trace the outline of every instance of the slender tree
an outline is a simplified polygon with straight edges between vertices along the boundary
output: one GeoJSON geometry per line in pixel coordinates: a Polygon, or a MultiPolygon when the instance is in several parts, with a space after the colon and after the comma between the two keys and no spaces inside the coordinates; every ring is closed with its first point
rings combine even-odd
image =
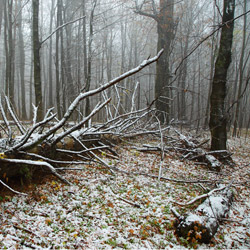
{"type": "Polygon", "coordinates": [[[209,124],[211,135],[211,150],[226,150],[227,136],[227,119],[225,109],[225,99],[227,91],[226,90],[228,69],[230,65],[231,61],[231,53],[233,38],[234,22],[235,0],[224,0],[222,23],[223,27],[221,33],[220,44],[218,56],[216,60],[215,67],[215,71],[212,84],[212,90],[210,98],[210,105],[211,103],[210,112],[210,120],[209,124]]]}
{"type": "MultiPolygon", "coordinates": [[[[88,52],[87,69],[87,73],[86,80],[85,91],[89,91],[90,89],[91,80],[92,64],[91,66],[92,58],[92,51],[93,33],[93,28],[94,14],[97,3],[97,0],[94,0],[91,11],[90,15],[89,28],[89,35],[88,48],[88,52]]],[[[90,102],[89,98],[86,98],[85,115],[85,116],[89,115],[91,111],[90,108],[90,102]]]]}
{"type": "Polygon", "coordinates": [[[25,59],[24,40],[23,35],[22,14],[22,10],[21,1],[18,1],[18,4],[19,14],[17,18],[18,30],[18,40],[19,60],[19,69],[20,79],[21,99],[21,115],[22,119],[27,119],[26,104],[25,82],[25,59]]]}
{"type": "Polygon", "coordinates": [[[37,118],[39,121],[42,120],[43,116],[43,110],[42,91],[41,76],[40,55],[40,49],[41,45],[39,39],[39,0],[32,0],[32,4],[33,16],[32,14],[33,19],[32,34],[33,34],[32,38],[33,42],[33,53],[34,73],[34,79],[35,99],[35,104],[38,108],[38,111],[37,118]]]}
{"type": "MultiPolygon", "coordinates": [[[[240,130],[239,122],[240,112],[240,107],[242,103],[241,97],[242,97],[243,80],[244,70],[244,61],[246,45],[246,38],[247,20],[247,15],[244,15],[243,20],[243,26],[242,43],[240,59],[239,66],[239,81],[238,86],[237,101],[235,113],[233,132],[233,134],[234,138],[237,134],[237,126],[240,130]]],[[[247,0],[244,0],[243,7],[243,12],[246,13],[247,9],[247,0]]]]}
{"type": "Polygon", "coordinates": [[[13,32],[13,27],[12,23],[13,11],[13,1],[5,1],[4,10],[4,18],[5,22],[4,29],[4,42],[5,46],[6,66],[6,73],[5,71],[6,78],[5,83],[6,81],[6,87],[5,91],[9,98],[11,103],[15,106],[14,99],[14,73],[15,69],[14,66],[14,53],[13,32]]]}

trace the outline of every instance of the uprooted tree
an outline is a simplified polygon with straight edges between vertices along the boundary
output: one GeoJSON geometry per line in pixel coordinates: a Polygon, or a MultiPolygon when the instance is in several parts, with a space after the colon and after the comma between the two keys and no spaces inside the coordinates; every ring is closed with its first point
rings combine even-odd
{"type": "MultiPolygon", "coordinates": [[[[53,109],[49,109],[44,117],[41,121],[37,120],[38,114],[38,108],[34,105],[33,123],[29,129],[25,129],[13,110],[7,97],[5,97],[5,102],[8,112],[5,112],[2,101],[0,99],[0,109],[5,127],[1,125],[2,129],[6,134],[0,140],[0,176],[9,177],[17,175],[20,171],[28,167],[43,168],[47,169],[65,183],[70,183],[58,173],[58,167],[67,164],[83,164],[90,160],[96,159],[112,171],[112,166],[109,165],[94,153],[94,149],[107,148],[107,146],[102,144],[89,149],[86,141],[90,141],[95,137],[105,134],[114,134],[119,135],[122,131],[123,135],[143,117],[151,111],[147,108],[137,111],[133,111],[133,106],[130,113],[119,115],[110,119],[105,123],[91,127],[85,127],[86,123],[98,112],[104,107],[108,110],[107,105],[112,98],[106,98],[103,103],[98,103],[92,111],[80,121],[71,126],[68,123],[73,113],[77,108],[81,101],[85,100],[90,97],[102,92],[126,78],[140,71],[147,66],[157,61],[163,53],[162,49],[155,57],[145,60],[137,67],[121,75],[98,88],[82,93],[77,96],[63,115],[62,119],[58,120],[55,113],[53,113],[53,109]],[[20,134],[14,138],[9,116],[20,134]],[[86,157],[87,152],[91,157],[86,157]]],[[[0,180],[3,185],[7,186],[7,184],[0,180]]]]}

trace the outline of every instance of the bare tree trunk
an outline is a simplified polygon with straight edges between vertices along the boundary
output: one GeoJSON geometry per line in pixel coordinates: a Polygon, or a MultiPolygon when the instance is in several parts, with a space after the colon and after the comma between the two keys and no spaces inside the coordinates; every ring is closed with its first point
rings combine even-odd
{"type": "MultiPolygon", "coordinates": [[[[48,89],[47,87],[48,95],[48,106],[50,109],[53,105],[53,81],[52,64],[52,39],[50,39],[49,46],[49,55],[48,72],[49,76],[48,81],[48,89]]],[[[50,17],[50,34],[52,31],[53,20],[54,14],[54,6],[55,2],[56,1],[52,0],[51,4],[50,17]]]]}
{"type": "Polygon", "coordinates": [[[227,75],[228,69],[231,62],[231,52],[233,36],[234,25],[233,21],[229,22],[234,18],[235,0],[224,0],[223,16],[222,20],[223,24],[220,41],[220,45],[219,52],[216,62],[215,67],[215,71],[212,86],[212,90],[210,98],[211,107],[210,112],[210,120],[209,124],[211,135],[211,150],[226,150],[227,136],[227,119],[225,111],[225,103],[226,91],[227,75]]]}
{"type": "Polygon", "coordinates": [[[153,0],[151,8],[154,14],[142,11],[142,8],[145,1],[139,5],[136,0],[136,13],[153,18],[157,23],[157,29],[158,37],[157,50],[164,49],[164,55],[159,59],[157,63],[156,70],[155,89],[156,107],[158,111],[158,116],[161,122],[169,123],[170,119],[171,105],[171,96],[170,75],[170,61],[171,47],[174,37],[174,0],[160,0],[160,9],[159,13],[156,9],[155,2],[153,0]]]}
{"type": "MultiPolygon", "coordinates": [[[[34,72],[33,60],[31,60],[30,65],[31,63],[30,67],[30,71],[29,92],[30,96],[29,97],[29,118],[31,121],[32,117],[32,105],[33,89],[33,70],[34,72]]],[[[33,52],[32,50],[31,53],[31,57],[32,59],[33,52]]]]}
{"type": "Polygon", "coordinates": [[[20,11],[19,15],[18,16],[18,35],[19,43],[18,41],[19,57],[19,67],[21,87],[21,118],[25,120],[27,119],[26,104],[26,100],[25,81],[25,56],[24,45],[22,21],[22,16],[21,3],[22,2],[18,1],[18,8],[20,11]]]}
{"type": "Polygon", "coordinates": [[[170,75],[169,62],[171,47],[174,37],[173,32],[174,20],[173,22],[174,4],[174,0],[160,0],[160,12],[157,17],[158,20],[157,25],[158,39],[157,50],[164,49],[164,56],[161,57],[157,63],[156,74],[155,87],[156,107],[159,112],[158,116],[161,122],[169,123],[170,119],[171,105],[170,97],[171,99],[171,90],[169,85],[170,83],[170,75]]]}
{"type": "MultiPolygon", "coordinates": [[[[57,111],[59,119],[61,119],[61,113],[60,96],[61,91],[60,82],[60,74],[59,57],[59,45],[60,33],[58,32],[56,32],[56,46],[55,59],[56,77],[56,103],[57,111]]],[[[61,1],[59,0],[57,2],[57,27],[61,26],[60,25],[60,19],[61,5],[61,1]]]]}
{"type": "MultiPolygon", "coordinates": [[[[93,32],[93,28],[94,12],[96,7],[97,1],[98,0],[94,0],[94,2],[91,10],[89,26],[89,35],[88,50],[88,54],[87,69],[88,69],[86,81],[86,85],[85,90],[88,91],[90,90],[91,76],[92,64],[91,66],[92,58],[92,50],[93,32]]],[[[89,115],[91,110],[90,109],[90,102],[89,98],[86,98],[85,115],[85,116],[89,115]]]]}
{"type": "Polygon", "coordinates": [[[4,10],[5,2],[4,4],[5,0],[0,0],[0,37],[1,35],[2,27],[2,23],[4,10]]]}
{"type": "MultiPolygon", "coordinates": [[[[210,59],[210,72],[208,92],[206,108],[205,119],[204,124],[204,128],[208,126],[209,122],[209,118],[210,102],[210,97],[212,89],[212,84],[214,71],[215,57],[215,53],[217,50],[217,45],[216,41],[215,36],[212,36],[211,46],[210,59]]],[[[213,27],[215,27],[215,16],[216,18],[215,9],[215,2],[213,5],[214,16],[213,17],[213,27]]]]}
{"type": "MultiPolygon", "coordinates": [[[[72,31],[71,26],[67,26],[65,27],[66,35],[66,57],[65,70],[66,82],[65,91],[66,89],[69,104],[73,101],[76,96],[76,89],[75,85],[73,81],[72,72],[72,65],[71,60],[72,62],[71,53],[72,52],[70,52],[72,48],[71,49],[72,31]]],[[[67,18],[68,14],[66,10],[64,12],[64,23],[67,23],[67,18]]]]}
{"type": "Polygon", "coordinates": [[[32,29],[33,35],[32,40],[33,38],[33,50],[34,70],[34,79],[35,99],[35,104],[38,108],[38,114],[37,118],[40,122],[41,121],[43,117],[43,110],[42,91],[41,74],[40,55],[40,51],[41,45],[39,39],[39,0],[32,0],[33,16],[33,24],[32,29]]]}
{"type": "MultiPolygon", "coordinates": [[[[63,30],[60,30],[60,56],[61,54],[60,62],[60,66],[61,70],[60,74],[61,78],[61,84],[62,98],[61,107],[62,113],[65,113],[66,109],[66,104],[67,100],[66,95],[66,83],[65,79],[66,73],[66,68],[65,64],[66,64],[65,58],[64,43],[64,37],[63,30]]],[[[63,4],[62,0],[60,0],[60,8],[58,9],[59,13],[58,18],[59,16],[59,22],[61,26],[62,24],[63,4]]]]}
{"type": "Polygon", "coordinates": [[[14,105],[14,66],[14,60],[13,35],[12,17],[13,13],[13,1],[5,1],[4,10],[4,17],[5,21],[4,30],[4,42],[5,46],[6,64],[6,87],[5,91],[6,91],[12,105],[14,105]]]}
{"type": "MultiPolygon", "coordinates": [[[[240,130],[241,127],[239,125],[239,118],[241,102],[242,93],[243,83],[244,68],[243,66],[246,44],[246,31],[247,19],[247,15],[244,15],[243,20],[244,20],[243,29],[242,45],[241,52],[239,67],[239,79],[237,95],[237,102],[235,112],[234,125],[233,132],[233,136],[236,137],[237,133],[237,126],[240,130]]],[[[243,14],[244,13],[247,11],[247,5],[246,0],[244,0],[243,14]]]]}

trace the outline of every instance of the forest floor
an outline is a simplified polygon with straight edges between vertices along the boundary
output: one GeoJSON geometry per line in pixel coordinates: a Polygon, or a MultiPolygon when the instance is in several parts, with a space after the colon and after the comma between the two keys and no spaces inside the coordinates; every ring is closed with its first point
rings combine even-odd
{"type": "MultiPolygon", "coordinates": [[[[59,249],[80,249],[84,248],[97,249],[167,249],[171,248],[176,249],[196,248],[201,249],[250,249],[250,198],[249,194],[250,182],[250,139],[240,138],[229,139],[229,149],[233,153],[234,167],[224,166],[219,173],[211,172],[204,166],[198,165],[190,161],[180,160],[180,156],[174,152],[165,155],[162,176],[172,179],[187,180],[193,179],[206,180],[215,180],[222,179],[227,183],[234,179],[233,189],[235,197],[228,216],[222,223],[217,233],[209,244],[188,243],[185,239],[175,237],[173,225],[174,217],[171,212],[171,206],[182,214],[195,208],[201,201],[187,207],[179,207],[174,202],[186,202],[201,194],[205,193],[204,188],[215,188],[205,184],[167,181],[138,174],[127,174],[116,172],[115,176],[111,175],[110,171],[97,164],[81,166],[82,170],[68,170],[63,173],[64,177],[72,182],[71,186],[63,184],[54,177],[49,175],[38,183],[31,183],[23,186],[19,185],[14,186],[18,191],[26,192],[28,196],[11,195],[7,190],[0,191],[0,249],[42,249],[46,248],[59,249]]],[[[122,170],[153,175],[158,175],[160,164],[160,153],[145,153],[135,150],[133,146],[140,146],[145,142],[153,144],[157,142],[151,137],[142,137],[131,141],[123,142],[117,146],[116,150],[119,155],[119,161],[107,157],[104,153],[102,156],[110,165],[114,165],[122,170]]],[[[78,169],[80,166],[70,166],[78,169]]]]}

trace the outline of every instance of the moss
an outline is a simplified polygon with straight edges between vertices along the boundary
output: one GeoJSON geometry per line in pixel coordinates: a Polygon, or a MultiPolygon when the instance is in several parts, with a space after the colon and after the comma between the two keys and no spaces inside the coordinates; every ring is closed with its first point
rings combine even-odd
{"type": "Polygon", "coordinates": [[[22,165],[24,166],[21,166],[19,170],[19,174],[21,178],[21,182],[23,183],[23,177],[26,180],[31,180],[33,175],[33,171],[32,167],[26,165],[22,165]]]}

